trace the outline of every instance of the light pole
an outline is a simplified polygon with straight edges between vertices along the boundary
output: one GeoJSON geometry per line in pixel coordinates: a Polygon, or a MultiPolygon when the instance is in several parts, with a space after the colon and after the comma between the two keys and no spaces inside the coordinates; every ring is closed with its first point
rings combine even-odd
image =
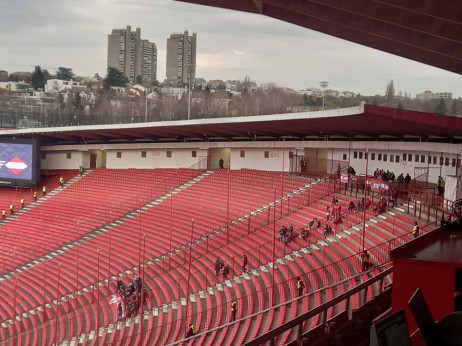
{"type": "Polygon", "coordinates": [[[188,77],[188,110],[187,119],[190,120],[191,98],[191,75],[194,70],[195,66],[196,65],[190,64],[187,65],[188,77]]]}
{"type": "Polygon", "coordinates": [[[148,111],[148,90],[146,85],[145,87],[145,91],[144,89],[145,93],[145,121],[146,123],[148,119],[147,115],[148,111]]]}
{"type": "Polygon", "coordinates": [[[329,83],[328,81],[321,81],[320,84],[321,88],[323,89],[322,98],[323,101],[322,110],[324,110],[325,103],[324,102],[325,94],[325,90],[327,87],[329,83]]]}

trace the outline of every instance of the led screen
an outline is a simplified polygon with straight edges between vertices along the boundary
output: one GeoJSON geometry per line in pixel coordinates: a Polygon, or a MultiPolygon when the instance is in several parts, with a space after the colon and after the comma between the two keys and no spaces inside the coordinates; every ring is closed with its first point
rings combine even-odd
{"type": "Polygon", "coordinates": [[[0,185],[19,186],[31,186],[35,185],[39,170],[37,156],[38,158],[38,148],[37,141],[33,140],[16,140],[0,139],[0,185]]]}

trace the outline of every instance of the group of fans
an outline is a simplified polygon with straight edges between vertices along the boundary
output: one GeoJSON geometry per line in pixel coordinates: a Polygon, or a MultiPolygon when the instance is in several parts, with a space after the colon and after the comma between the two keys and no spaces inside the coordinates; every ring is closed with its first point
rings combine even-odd
{"type": "Polygon", "coordinates": [[[135,276],[134,281],[127,285],[120,279],[118,279],[117,284],[117,293],[112,296],[111,303],[117,306],[117,320],[121,321],[128,317],[134,317],[138,312],[142,304],[146,303],[147,293],[146,288],[144,287],[141,279],[139,276],[135,276]]]}

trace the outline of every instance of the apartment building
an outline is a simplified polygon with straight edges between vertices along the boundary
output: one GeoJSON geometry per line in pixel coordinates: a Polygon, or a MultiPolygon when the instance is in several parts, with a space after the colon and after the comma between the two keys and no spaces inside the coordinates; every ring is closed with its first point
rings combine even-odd
{"type": "Polygon", "coordinates": [[[136,31],[132,31],[130,25],[123,29],[113,29],[111,34],[108,35],[108,54],[107,59],[109,67],[115,68],[121,72],[123,72],[130,82],[135,82],[138,76],[141,76],[143,83],[154,83],[157,79],[157,49],[155,44],[141,38],[141,29],[136,27],[136,31]]]}
{"type": "Polygon", "coordinates": [[[194,83],[196,72],[196,56],[197,36],[195,32],[190,37],[187,30],[182,34],[171,34],[167,41],[167,52],[166,71],[167,83],[172,84],[177,84],[179,83],[188,84],[190,76],[191,79],[191,83],[194,83]]]}

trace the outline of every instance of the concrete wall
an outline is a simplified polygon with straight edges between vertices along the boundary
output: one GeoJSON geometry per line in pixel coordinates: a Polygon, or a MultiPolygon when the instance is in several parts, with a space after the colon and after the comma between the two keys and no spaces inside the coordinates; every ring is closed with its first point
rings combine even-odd
{"type": "Polygon", "coordinates": [[[78,169],[82,162],[84,153],[82,152],[69,150],[69,151],[50,152],[42,152],[42,156],[45,153],[46,158],[41,160],[41,169],[78,169]],[[67,154],[70,154],[70,158],[68,158],[67,154]]]}
{"type": "Polygon", "coordinates": [[[42,169],[76,169],[82,164],[85,168],[89,168],[89,159],[90,153],[98,153],[97,167],[118,168],[166,168],[190,167],[210,155],[210,168],[214,169],[218,168],[218,159],[223,156],[226,168],[229,161],[231,169],[249,168],[276,171],[282,171],[282,153],[285,146],[284,171],[289,171],[290,166],[289,151],[301,155],[309,153],[319,153],[319,159],[326,160],[344,161],[345,165],[349,163],[353,166],[358,174],[364,174],[366,165],[365,152],[369,149],[370,157],[368,171],[370,175],[377,168],[393,171],[397,177],[401,173],[408,173],[413,177],[428,169],[430,173],[429,182],[436,182],[440,172],[442,176],[456,175],[456,167],[452,165],[454,158],[456,165],[462,158],[459,154],[461,145],[444,143],[410,142],[385,142],[311,141],[285,141],[266,142],[211,142],[189,143],[185,142],[177,143],[142,143],[54,146],[42,147],[42,152],[46,152],[47,159],[42,161],[42,169]],[[403,153],[412,154],[412,160],[403,161],[403,153]],[[71,152],[71,159],[66,159],[66,152],[71,152]],[[141,151],[146,151],[146,158],[141,157],[141,151]],[[443,158],[443,165],[439,166],[441,154],[443,158]],[[167,157],[167,151],[171,151],[171,157],[167,157]],[[196,151],[196,157],[192,157],[192,151],[196,151]],[[121,158],[117,158],[117,152],[121,152],[121,158]],[[428,163],[429,154],[433,160],[428,163]],[[419,155],[419,163],[414,159],[419,155]],[[420,162],[423,154],[425,162],[420,162]],[[265,159],[265,151],[269,155],[265,159]],[[391,163],[390,155],[394,155],[391,163]],[[416,166],[422,168],[415,171],[416,166]],[[240,157],[243,150],[244,157],[240,157]],[[383,155],[379,161],[379,154],[383,155]],[[375,155],[374,161],[371,154],[375,155]],[[387,157],[385,162],[385,153],[387,157]]]}
{"type": "MultiPolygon", "coordinates": [[[[231,169],[237,169],[246,168],[273,171],[281,171],[283,163],[283,148],[237,148],[231,150],[231,169]]],[[[284,171],[288,172],[290,165],[289,152],[286,148],[284,155],[284,171]]]]}
{"type": "Polygon", "coordinates": [[[186,168],[197,164],[199,160],[207,156],[207,150],[189,149],[157,149],[135,150],[119,150],[106,150],[106,168],[116,168],[120,169],[129,168],[186,168]],[[142,157],[142,152],[146,152],[146,157],[142,157]],[[196,157],[193,156],[193,151],[196,151],[196,157]],[[118,153],[120,153],[120,157],[118,157],[118,153]]]}
{"type": "MultiPolygon", "coordinates": [[[[427,143],[419,144],[423,143],[407,143],[408,148],[388,148],[385,146],[382,148],[369,148],[368,174],[372,175],[377,168],[392,171],[397,176],[402,173],[406,175],[407,172],[413,178],[418,177],[428,171],[428,181],[433,183],[437,182],[439,176],[456,175],[457,163],[462,159],[462,155],[458,155],[454,153],[435,151],[434,148],[428,148],[427,143]],[[427,151],[419,150],[419,146],[430,150],[427,151]],[[442,156],[443,165],[439,165],[442,156]],[[407,154],[405,161],[403,154],[407,154]],[[431,161],[428,160],[430,155],[431,161]]],[[[333,157],[334,160],[343,160],[345,155],[351,166],[355,169],[358,174],[364,174],[366,170],[366,148],[346,148],[344,149],[332,149],[329,158],[333,157]]],[[[445,148],[437,148],[443,150],[445,148]]]]}

